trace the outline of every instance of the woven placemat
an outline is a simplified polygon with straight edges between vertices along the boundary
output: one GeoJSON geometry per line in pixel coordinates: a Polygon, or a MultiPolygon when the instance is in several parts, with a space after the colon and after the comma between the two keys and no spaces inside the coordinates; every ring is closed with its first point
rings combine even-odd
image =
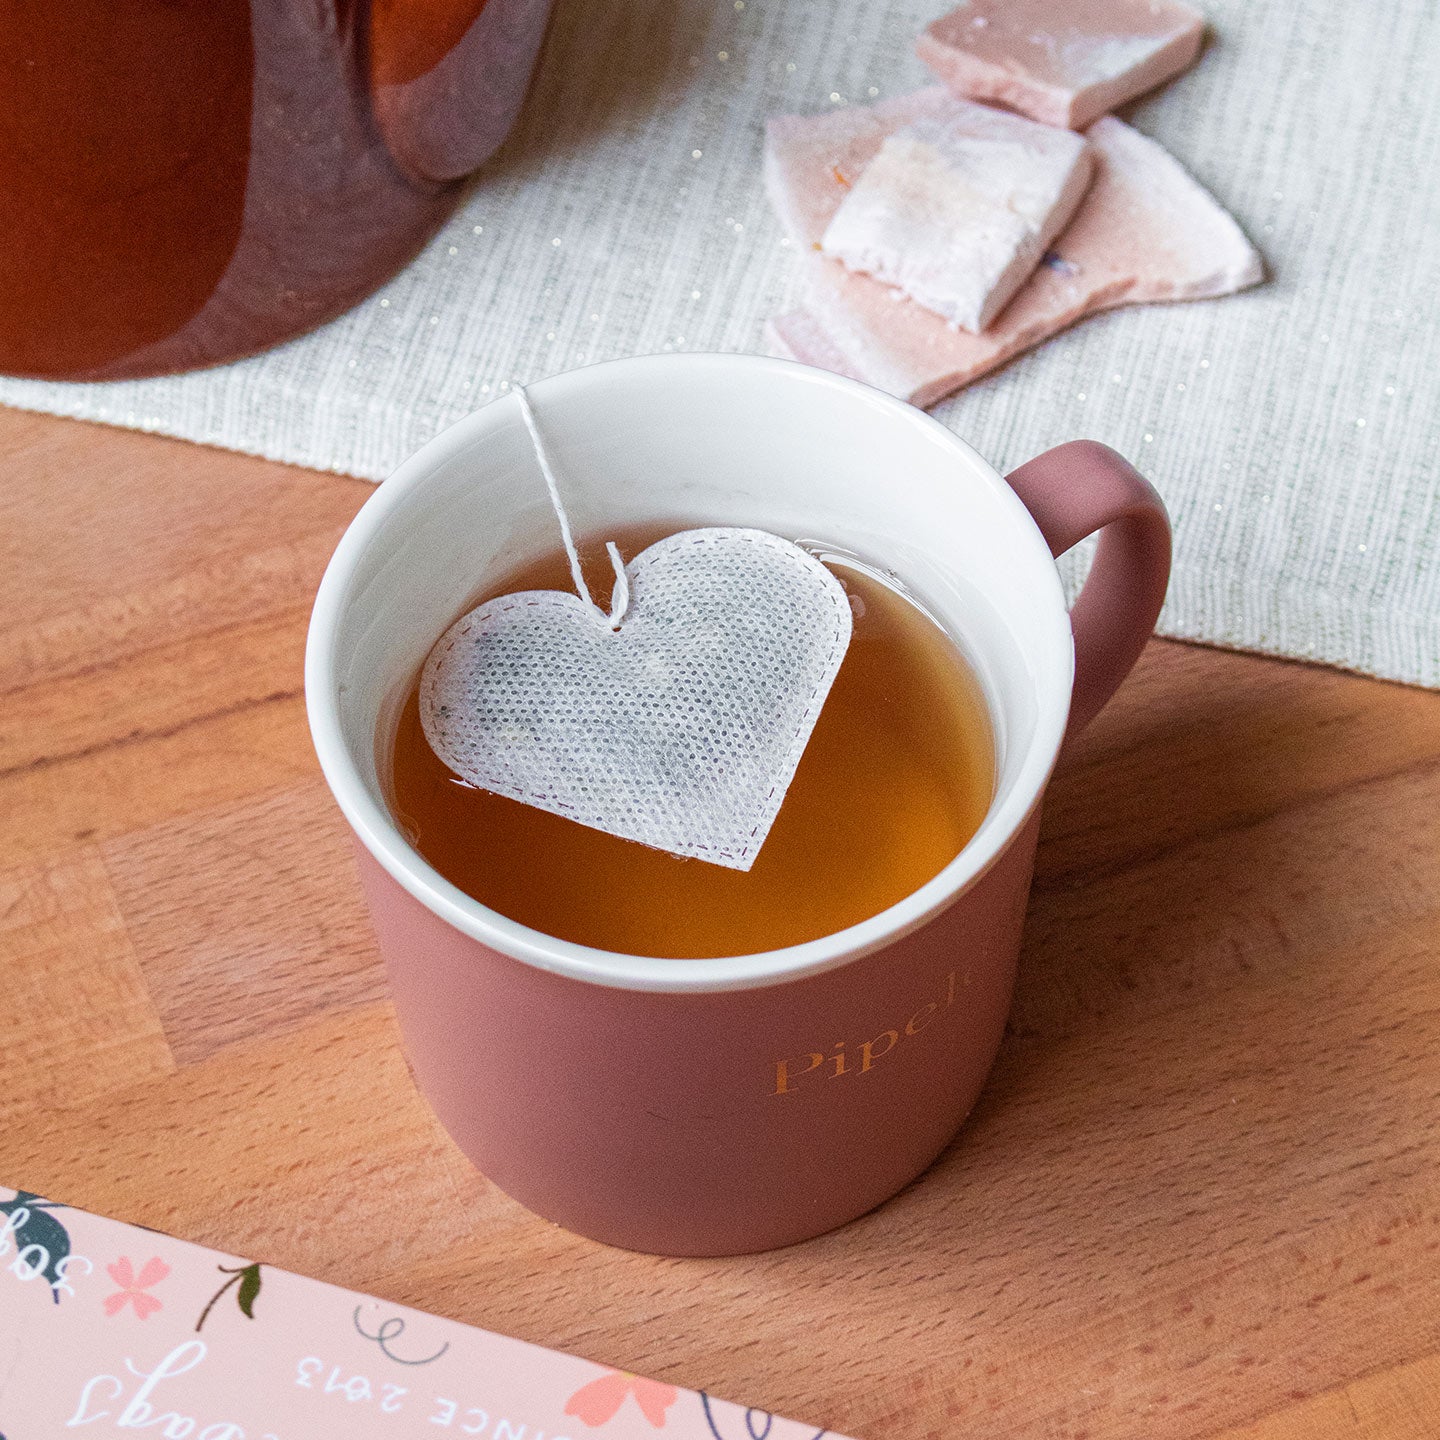
{"type": "MultiPolygon", "coordinates": [[[[1208,0],[1214,35],[1197,69],[1126,112],[1135,125],[1164,142],[1234,214],[1265,254],[1274,278],[1260,289],[1222,301],[1121,311],[1094,319],[938,408],[940,416],[1003,469],[1076,435],[1106,440],[1141,465],[1165,495],[1177,527],[1177,570],[1161,633],[1326,662],[1409,682],[1440,686],[1440,540],[1436,432],[1440,403],[1440,191],[1431,174],[1440,145],[1440,8],[1431,0],[1362,7],[1339,0],[1208,0]]],[[[465,207],[410,268],[362,306],[320,331],[249,362],[172,379],[81,386],[0,379],[0,401],[170,434],[377,479],[446,424],[517,382],[616,356],[664,350],[761,350],[763,321],[787,302],[795,266],[760,191],[760,139],[766,114],[860,103],[924,83],[911,40],[945,5],[914,0],[560,0],[530,102],[512,139],[476,181],[465,207]]]]}

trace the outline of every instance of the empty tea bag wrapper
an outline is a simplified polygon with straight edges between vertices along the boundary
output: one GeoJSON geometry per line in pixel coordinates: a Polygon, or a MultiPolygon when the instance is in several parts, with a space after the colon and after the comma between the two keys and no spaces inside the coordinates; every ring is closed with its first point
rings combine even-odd
{"type": "Polygon", "coordinates": [[[552,496],[579,594],[533,590],[490,599],[455,622],[430,652],[421,678],[420,709],[425,736],[438,757],[465,782],[623,838],[742,871],[750,870],[779,810],[850,641],[852,612],[841,584],[818,560],[787,540],[754,528],[704,528],[677,533],[652,545],[622,568],[613,546],[609,548],[617,573],[616,600],[608,614],[589,599],[557,487],[523,390],[516,392],[552,496]]]}

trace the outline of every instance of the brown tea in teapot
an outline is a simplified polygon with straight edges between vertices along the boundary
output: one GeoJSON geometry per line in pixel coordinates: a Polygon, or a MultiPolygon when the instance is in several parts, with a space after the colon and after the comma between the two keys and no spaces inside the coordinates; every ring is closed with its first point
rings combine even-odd
{"type": "Polygon", "coordinates": [[[485,160],[505,136],[523,97],[548,12],[549,0],[66,0],[61,4],[0,1],[0,373],[68,379],[108,379],[173,372],[235,358],[308,330],[352,306],[406,263],[458,205],[462,176],[485,160]]]}

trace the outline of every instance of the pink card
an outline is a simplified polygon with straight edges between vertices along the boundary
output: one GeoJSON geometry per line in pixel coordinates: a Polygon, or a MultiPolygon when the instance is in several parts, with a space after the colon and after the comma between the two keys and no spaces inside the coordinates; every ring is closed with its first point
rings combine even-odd
{"type": "Polygon", "coordinates": [[[355,1293],[41,1199],[27,1192],[0,1191],[0,1440],[56,1440],[73,1432],[97,1437],[135,1430],[167,1440],[441,1440],[445,1436],[508,1440],[821,1440],[822,1430],[355,1293]]]}

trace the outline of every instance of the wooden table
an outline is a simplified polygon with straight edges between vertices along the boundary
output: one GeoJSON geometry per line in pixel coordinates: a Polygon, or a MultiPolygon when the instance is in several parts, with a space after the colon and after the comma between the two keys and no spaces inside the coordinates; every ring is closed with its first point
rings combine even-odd
{"type": "Polygon", "coordinates": [[[443,1135],[408,1080],[338,813],[322,784],[305,729],[300,667],[306,614],[325,560],[369,485],[136,434],[0,411],[0,1181],[473,1323],[880,1440],[938,1437],[1435,1437],[1440,1421],[1440,696],[1298,665],[1158,642],[1052,788],[1012,1029],[980,1108],[937,1166],[894,1202],[837,1234],[770,1256],[713,1261],[660,1260],[597,1247],[530,1216],[475,1173],[443,1135]]]}

